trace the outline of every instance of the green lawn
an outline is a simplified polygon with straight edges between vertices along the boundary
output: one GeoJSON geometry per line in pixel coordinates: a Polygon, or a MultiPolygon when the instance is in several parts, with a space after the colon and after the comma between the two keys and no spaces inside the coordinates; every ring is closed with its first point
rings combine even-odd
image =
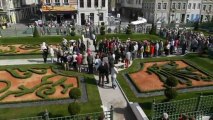
{"type": "Polygon", "coordinates": [[[75,39],[73,40],[77,40],[81,37],[77,36],[64,36],[66,37],[62,36],[45,36],[36,38],[32,37],[12,37],[0,38],[0,44],[41,44],[42,42],[46,42],[47,44],[56,43],[61,43],[63,39],[61,38],[66,38],[68,40],[75,39]]]}
{"type": "MultiPolygon", "coordinates": [[[[179,60],[184,59],[188,60],[194,64],[198,65],[198,66],[211,74],[213,74],[213,68],[212,59],[199,57],[196,55],[191,54],[193,55],[188,55],[184,57],[177,56],[177,57],[170,58],[166,57],[158,58],[137,59],[133,62],[132,66],[125,70],[121,71],[118,75],[118,79],[119,83],[124,91],[130,102],[138,102],[141,106],[145,112],[148,116],[149,118],[151,115],[151,109],[152,103],[155,98],[156,102],[161,102],[165,100],[166,99],[164,96],[160,96],[145,98],[140,98],[136,97],[130,88],[127,82],[125,82],[125,80],[122,75],[124,73],[132,73],[140,70],[140,62],[147,62],[156,61],[175,60],[179,60]]],[[[179,94],[178,96],[175,100],[185,99],[199,96],[201,92],[191,92],[189,93],[179,94]]],[[[210,91],[202,91],[203,95],[213,95],[213,91],[212,90],[210,91]]]]}
{"type": "MultiPolygon", "coordinates": [[[[35,107],[31,107],[13,108],[8,108],[0,109],[0,118],[1,120],[5,120],[17,118],[30,117],[40,115],[39,113],[41,113],[45,111],[46,108],[51,114],[51,117],[62,116],[64,116],[69,115],[68,110],[68,104],[63,104],[61,105],[44,105],[35,107]]],[[[92,75],[81,73],[70,71],[63,71],[61,72],[68,75],[79,76],[83,76],[85,80],[88,97],[89,101],[85,103],[81,103],[81,114],[95,112],[103,111],[102,110],[100,106],[101,106],[101,100],[99,96],[98,88],[97,88],[95,79],[94,79],[93,75],[92,75]]],[[[10,67],[26,67],[31,66],[42,67],[51,65],[53,64],[45,64],[43,65],[34,65],[16,66],[0,66],[0,70],[10,67]]],[[[59,65],[59,69],[63,69],[60,67],[59,65]]]]}
{"type": "Polygon", "coordinates": [[[125,41],[129,38],[132,40],[140,41],[143,40],[154,40],[152,41],[160,40],[164,40],[164,39],[160,37],[155,35],[145,34],[129,34],[131,35],[125,34],[108,34],[104,35],[98,35],[97,38],[98,42],[100,40],[104,40],[106,38],[113,38],[113,37],[117,38],[117,37],[122,40],[125,41]]]}

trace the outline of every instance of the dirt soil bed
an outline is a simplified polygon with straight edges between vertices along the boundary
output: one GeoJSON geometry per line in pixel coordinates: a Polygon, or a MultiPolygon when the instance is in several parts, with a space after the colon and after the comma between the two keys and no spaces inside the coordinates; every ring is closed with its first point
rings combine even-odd
{"type": "MultiPolygon", "coordinates": [[[[39,75],[39,74],[32,73],[32,75],[30,78],[24,79],[20,79],[14,78],[11,74],[6,71],[0,71],[0,76],[1,76],[0,80],[7,80],[11,82],[11,87],[6,91],[2,93],[0,93],[0,96],[4,95],[6,92],[11,91],[17,91],[19,86],[23,85],[28,88],[32,88],[37,85],[41,83],[41,78],[44,76],[54,74],[50,69],[48,69],[46,74],[39,75]]],[[[35,90],[35,92],[30,94],[28,94],[18,97],[14,97],[14,95],[10,95],[2,100],[1,99],[0,103],[2,102],[27,101],[35,100],[39,100],[43,99],[39,97],[34,93],[38,90],[35,90]]],[[[59,85],[55,87],[56,89],[55,93],[52,95],[47,96],[51,99],[68,98],[69,96],[69,91],[71,88],[64,94],[63,94],[60,92],[64,89],[59,85]]],[[[73,87],[77,87],[78,85],[77,78],[73,77],[66,77],[67,79],[65,83],[66,84],[73,84],[73,87]]],[[[62,76],[58,75],[58,76],[53,77],[49,79],[47,80],[55,82],[65,76],[62,76]]],[[[0,91],[7,86],[6,85],[6,84],[2,82],[0,82],[0,91]]]]}
{"type": "MultiPolygon", "coordinates": [[[[148,67],[150,67],[154,64],[157,63],[157,65],[162,65],[168,62],[166,62],[166,61],[164,62],[154,62],[144,63],[144,65],[143,70],[139,71],[140,72],[133,73],[129,75],[134,83],[138,88],[141,91],[147,91],[160,90],[164,89],[163,84],[164,86],[163,82],[161,82],[159,78],[156,74],[152,73],[151,75],[146,72],[148,67]]],[[[198,81],[191,79],[190,79],[192,82],[192,86],[198,86],[213,85],[213,81],[211,82],[201,81],[203,80],[198,81]]],[[[189,66],[190,65],[188,65],[182,61],[176,61],[177,65],[178,63],[178,68],[181,68],[189,66]]],[[[177,88],[184,88],[187,86],[185,85],[178,84],[177,88]]],[[[205,75],[205,74],[198,71],[199,73],[200,74],[205,75]]]]}
{"type": "MultiPolygon", "coordinates": [[[[19,44],[15,44],[17,45],[0,45],[0,49],[4,51],[9,51],[10,49],[10,47],[8,46],[14,46],[15,47],[15,51],[13,51],[14,53],[19,54],[31,53],[34,52],[32,53],[37,53],[41,52],[40,49],[41,48],[38,48],[34,49],[36,48],[28,49],[21,49],[21,46],[23,45],[19,44]]],[[[56,45],[53,45],[53,48],[56,48],[56,45]]]]}

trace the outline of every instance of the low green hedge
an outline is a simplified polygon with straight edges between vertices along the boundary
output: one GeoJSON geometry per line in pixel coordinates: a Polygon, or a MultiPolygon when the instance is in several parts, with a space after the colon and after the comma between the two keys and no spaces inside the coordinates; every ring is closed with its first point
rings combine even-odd
{"type": "Polygon", "coordinates": [[[48,95],[50,95],[54,94],[56,90],[55,87],[49,86],[45,86],[41,88],[36,91],[36,95],[41,98],[45,99],[49,99],[48,95]]]}
{"type": "Polygon", "coordinates": [[[22,74],[24,75],[20,75],[17,71],[16,73],[15,69],[6,68],[8,69],[5,70],[10,73],[13,77],[17,78],[22,79],[30,78],[32,76],[32,72],[27,71],[22,74]]]}
{"type": "Polygon", "coordinates": [[[2,88],[0,89],[0,93],[2,93],[8,90],[11,86],[11,82],[7,80],[0,80],[0,83],[5,83],[6,84],[6,88],[5,86],[2,90],[2,88]]]}
{"type": "Polygon", "coordinates": [[[72,39],[77,40],[82,37],[78,36],[43,36],[38,38],[30,37],[14,37],[0,38],[0,44],[41,44],[42,42],[46,42],[47,44],[54,43],[61,43],[63,39],[61,38],[66,38],[68,40],[72,39]]]}
{"type": "Polygon", "coordinates": [[[158,41],[161,40],[166,40],[160,37],[155,35],[145,34],[107,34],[105,35],[97,35],[97,39],[98,41],[100,40],[104,40],[106,38],[111,38],[115,37],[116,38],[118,37],[120,40],[125,41],[129,38],[132,40],[140,41],[149,40],[155,41],[158,40],[158,41]]]}

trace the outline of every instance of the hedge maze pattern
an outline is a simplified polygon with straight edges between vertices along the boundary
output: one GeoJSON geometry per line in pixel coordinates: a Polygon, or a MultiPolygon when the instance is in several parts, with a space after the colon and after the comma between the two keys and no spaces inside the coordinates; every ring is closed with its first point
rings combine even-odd
{"type": "Polygon", "coordinates": [[[9,49],[4,50],[2,49],[0,49],[0,54],[10,54],[19,53],[20,51],[19,52],[18,48],[24,51],[26,51],[26,53],[39,53],[40,51],[40,45],[38,44],[22,44],[24,45],[20,45],[17,49],[17,46],[11,45],[0,45],[1,46],[9,49]]]}
{"type": "MultiPolygon", "coordinates": [[[[65,94],[67,93],[69,89],[73,87],[73,84],[66,84],[67,78],[66,76],[61,77],[60,79],[55,82],[48,80],[51,78],[58,76],[58,74],[54,74],[56,73],[49,75],[47,75],[43,76],[40,83],[30,88],[24,85],[20,85],[17,90],[10,90],[12,84],[10,80],[1,80],[0,78],[0,83],[4,84],[6,85],[2,88],[0,88],[0,94],[2,94],[0,97],[0,101],[7,97],[11,95],[13,95],[16,97],[18,97],[23,96],[27,94],[31,94],[35,92],[35,94],[39,97],[43,99],[49,99],[49,96],[54,94],[56,91],[56,86],[60,86],[63,88],[61,92],[61,94],[65,94]]],[[[31,77],[33,73],[38,74],[46,74],[48,68],[9,68],[5,70],[10,73],[13,77],[18,78],[17,80],[23,80],[31,77]],[[22,74],[18,73],[21,72],[22,72],[22,74]]]]}
{"type": "Polygon", "coordinates": [[[196,72],[198,72],[198,69],[196,69],[193,67],[189,66],[182,68],[178,68],[178,64],[174,61],[171,61],[163,65],[159,65],[155,64],[148,68],[147,71],[150,74],[155,73],[160,79],[164,84],[169,76],[172,76],[176,78],[180,84],[186,84],[188,86],[192,86],[192,81],[190,79],[196,80],[199,81],[201,80],[206,81],[213,81],[213,77],[211,75],[207,75],[205,76],[196,72]]]}

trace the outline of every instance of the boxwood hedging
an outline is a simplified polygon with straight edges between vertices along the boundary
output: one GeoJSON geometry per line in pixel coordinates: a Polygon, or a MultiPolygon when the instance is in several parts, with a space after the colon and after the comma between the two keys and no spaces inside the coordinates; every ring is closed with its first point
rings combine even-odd
{"type": "Polygon", "coordinates": [[[2,93],[8,90],[11,86],[11,82],[7,80],[0,80],[0,83],[5,83],[6,85],[7,86],[0,89],[0,93],[2,93]]]}

